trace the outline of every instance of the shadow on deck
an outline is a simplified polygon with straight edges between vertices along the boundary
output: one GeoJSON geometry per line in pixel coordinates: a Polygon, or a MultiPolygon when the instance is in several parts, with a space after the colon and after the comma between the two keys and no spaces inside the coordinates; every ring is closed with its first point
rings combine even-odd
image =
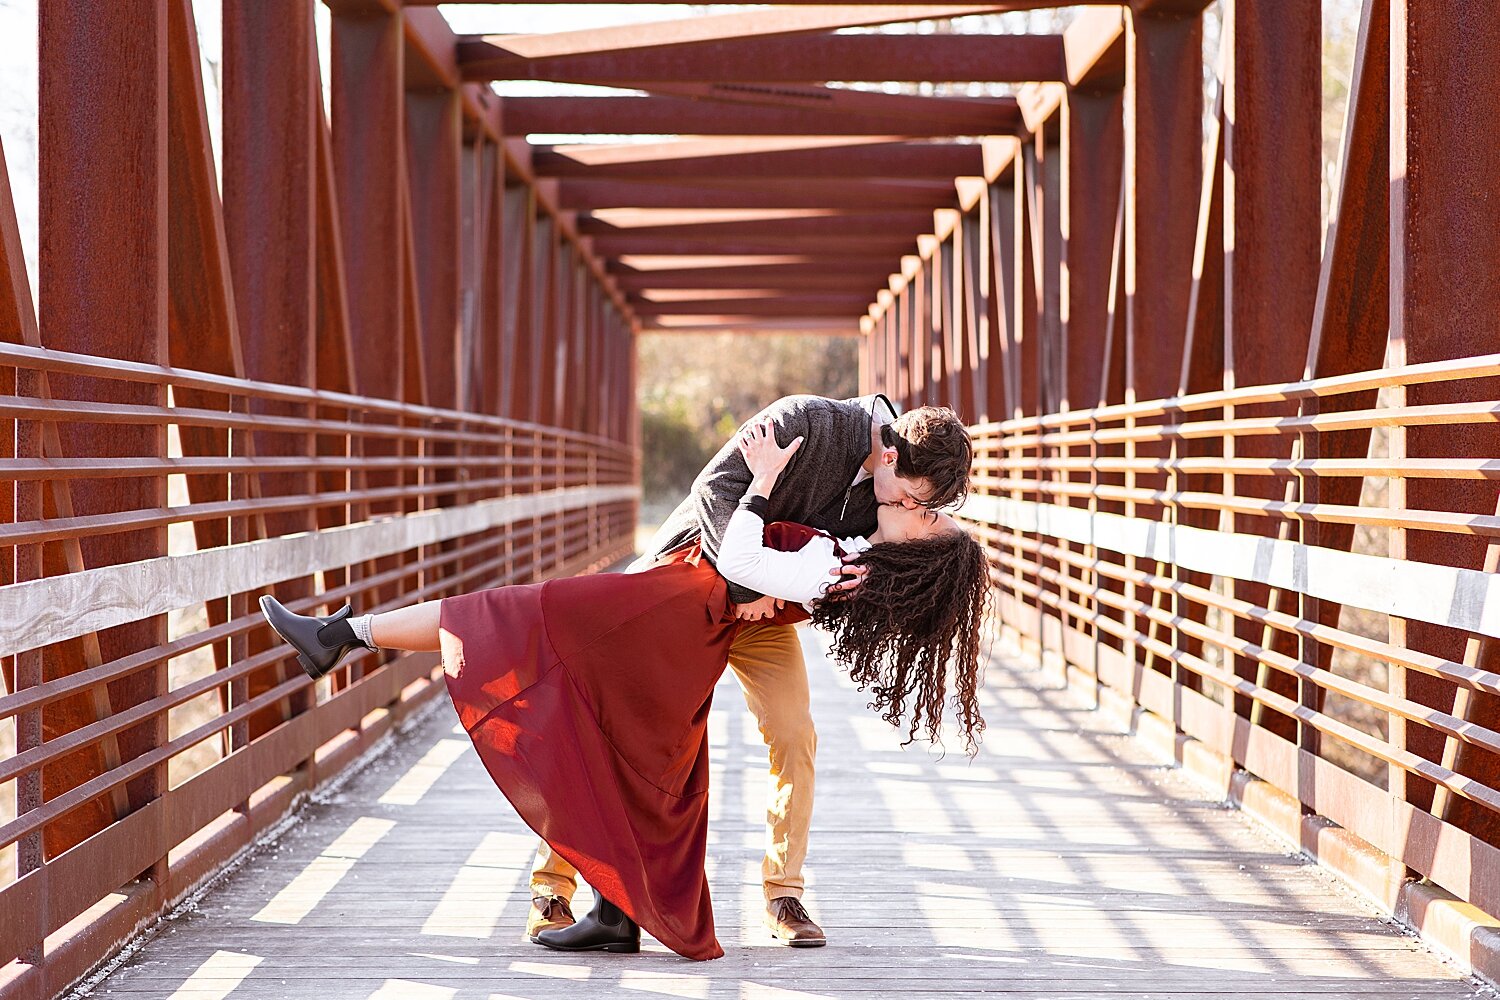
{"type": "Polygon", "coordinates": [[[302,812],[296,822],[154,932],[91,994],[192,1000],[255,998],[490,1000],[660,995],[690,998],[931,997],[997,993],[1034,997],[1463,997],[1488,995],[1380,918],[1375,909],[1173,772],[1062,692],[1035,687],[1039,675],[1003,659],[992,665],[984,700],[990,731],[976,761],[906,749],[822,655],[818,633],[804,632],[820,729],[820,770],[808,902],[831,936],[827,949],[797,952],[774,946],[760,924],[759,863],[763,837],[764,749],[731,678],[722,683],[712,727],[715,777],[710,859],[719,935],[728,957],[705,965],[683,960],[650,941],[640,956],[563,956],[520,941],[534,839],[507,806],[471,750],[445,698],[415,720],[385,751],[302,812]]]}

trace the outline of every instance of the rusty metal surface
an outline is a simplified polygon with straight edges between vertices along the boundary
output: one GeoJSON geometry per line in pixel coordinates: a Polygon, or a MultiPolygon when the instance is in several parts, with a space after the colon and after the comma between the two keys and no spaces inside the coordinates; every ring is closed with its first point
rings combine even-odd
{"type": "MultiPolygon", "coordinates": [[[[166,5],[131,1],[100,12],[88,4],[52,3],[39,16],[39,325],[45,346],[155,363],[167,360],[167,171],[166,5]]],[[[167,682],[164,668],[115,682],[105,695],[58,704],[42,715],[42,738],[64,734],[112,710],[122,710],[158,694],[167,682]]],[[[105,428],[87,424],[63,424],[57,429],[62,453],[79,456],[145,456],[166,454],[165,427],[105,428]]],[[[43,772],[41,795],[49,799],[91,777],[105,766],[137,756],[164,740],[165,719],[150,721],[121,736],[117,759],[84,753],[43,772]]],[[[166,480],[135,480],[78,483],[67,500],[82,516],[126,508],[166,506],[166,480]]],[[[155,528],[82,542],[76,556],[86,566],[101,566],[164,554],[166,530],[155,528]]],[[[164,390],[61,376],[52,380],[52,392],[118,403],[164,402],[164,390]]],[[[112,659],[165,641],[167,620],[160,616],[108,631],[98,637],[99,655],[112,659]]],[[[46,852],[51,857],[86,838],[114,817],[100,805],[47,831],[46,852]]],[[[93,653],[77,643],[43,653],[42,676],[51,678],[79,669],[93,653]]],[[[165,774],[154,770],[131,785],[129,807],[136,808],[155,797],[163,787],[165,774]]],[[[73,569],[57,548],[42,554],[42,573],[52,576],[73,569]]]]}
{"type": "MultiPolygon", "coordinates": [[[[1407,363],[1448,359],[1492,351],[1499,342],[1493,325],[1475,319],[1493,314],[1500,301],[1500,205],[1483,195],[1500,165],[1500,148],[1484,138],[1500,109],[1500,94],[1478,83],[1500,69],[1500,23],[1472,8],[1452,2],[1413,3],[1396,0],[1391,5],[1392,144],[1391,149],[1391,340],[1407,363]]],[[[1405,433],[1405,453],[1413,458],[1449,454],[1479,457],[1500,453],[1500,438],[1493,428],[1475,426],[1447,432],[1413,427],[1405,433]]],[[[1405,484],[1406,502],[1414,507],[1492,515],[1497,495],[1486,483],[1412,481],[1405,484]]],[[[1485,564],[1485,545],[1477,538],[1446,545],[1439,536],[1415,531],[1404,537],[1407,559],[1478,568],[1485,564]]],[[[1465,635],[1412,622],[1405,638],[1415,648],[1457,659],[1464,657],[1465,635]]],[[[1495,383],[1478,382],[1470,385],[1419,387],[1409,390],[1407,402],[1422,405],[1493,398],[1495,383]]],[[[1452,705],[1452,689],[1413,676],[1410,696],[1441,709],[1452,705]]],[[[1454,812],[1463,824],[1500,839],[1500,818],[1460,805],[1454,812]]],[[[1467,772],[1491,781],[1500,780],[1500,758],[1487,754],[1465,755],[1467,772]]],[[[1424,757],[1437,760],[1441,746],[1428,731],[1411,729],[1410,746],[1424,757]]],[[[1471,708],[1470,719],[1500,720],[1500,702],[1484,696],[1471,708]]],[[[1414,804],[1425,805],[1425,787],[1412,788],[1414,804]]]]}
{"type": "Polygon", "coordinates": [[[952,114],[954,99],[931,100],[928,116],[849,112],[833,109],[823,110],[808,100],[804,108],[652,95],[647,97],[506,97],[505,125],[517,134],[538,133],[606,133],[716,135],[790,135],[949,136],[1012,132],[1020,122],[1018,107],[1012,98],[976,99],[966,102],[972,106],[962,121],[952,114]]]}
{"type": "Polygon", "coordinates": [[[592,54],[530,58],[509,56],[488,40],[459,42],[459,66],[465,80],[545,80],[652,89],[642,84],[711,81],[719,83],[794,83],[891,80],[948,82],[959,81],[1009,82],[1065,79],[1062,36],[929,34],[923,35],[842,34],[768,39],[751,38],[592,54]]]}

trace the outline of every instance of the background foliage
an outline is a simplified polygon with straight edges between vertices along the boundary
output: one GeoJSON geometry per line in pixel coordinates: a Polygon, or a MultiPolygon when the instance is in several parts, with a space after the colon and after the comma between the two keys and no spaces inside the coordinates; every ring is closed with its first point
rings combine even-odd
{"type": "Polygon", "coordinates": [[[682,499],[697,473],[741,423],[776,398],[793,393],[810,393],[844,399],[858,394],[858,341],[852,338],[788,335],[742,335],[726,334],[644,334],[639,339],[639,393],[642,427],[643,520],[657,524],[682,499]]]}

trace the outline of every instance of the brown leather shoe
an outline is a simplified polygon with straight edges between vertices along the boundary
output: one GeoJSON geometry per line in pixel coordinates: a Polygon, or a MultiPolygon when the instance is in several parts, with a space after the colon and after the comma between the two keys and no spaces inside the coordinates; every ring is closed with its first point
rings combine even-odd
{"type": "Polygon", "coordinates": [[[826,945],[826,937],[823,931],[810,917],[797,897],[786,896],[772,899],[768,902],[765,917],[765,921],[774,938],[791,947],[820,947],[826,945]]]}
{"type": "Polygon", "coordinates": [[[545,930],[557,930],[572,926],[575,922],[569,901],[559,896],[551,895],[537,895],[532,897],[532,905],[528,915],[525,939],[531,943],[538,943],[536,935],[545,930]]]}

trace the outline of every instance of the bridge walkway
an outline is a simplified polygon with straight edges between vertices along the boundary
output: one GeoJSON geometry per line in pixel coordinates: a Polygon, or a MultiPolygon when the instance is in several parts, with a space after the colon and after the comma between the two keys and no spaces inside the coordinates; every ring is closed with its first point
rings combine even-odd
{"type": "Polygon", "coordinates": [[[366,764],[135,948],[90,995],[178,1000],[491,1000],[663,996],[784,1000],[954,997],[988,993],[1030,998],[1448,998],[1490,996],[1326,874],[1220,803],[1015,658],[996,658],[983,696],[990,729],[978,759],[905,748],[822,653],[818,633],[805,632],[820,736],[818,796],[808,902],[831,936],[827,949],[795,951],[775,946],[758,922],[764,750],[731,678],[721,684],[712,724],[715,786],[711,873],[724,960],[698,965],[649,942],[640,956],[560,955],[520,941],[533,839],[499,796],[442,698],[366,764]]]}

